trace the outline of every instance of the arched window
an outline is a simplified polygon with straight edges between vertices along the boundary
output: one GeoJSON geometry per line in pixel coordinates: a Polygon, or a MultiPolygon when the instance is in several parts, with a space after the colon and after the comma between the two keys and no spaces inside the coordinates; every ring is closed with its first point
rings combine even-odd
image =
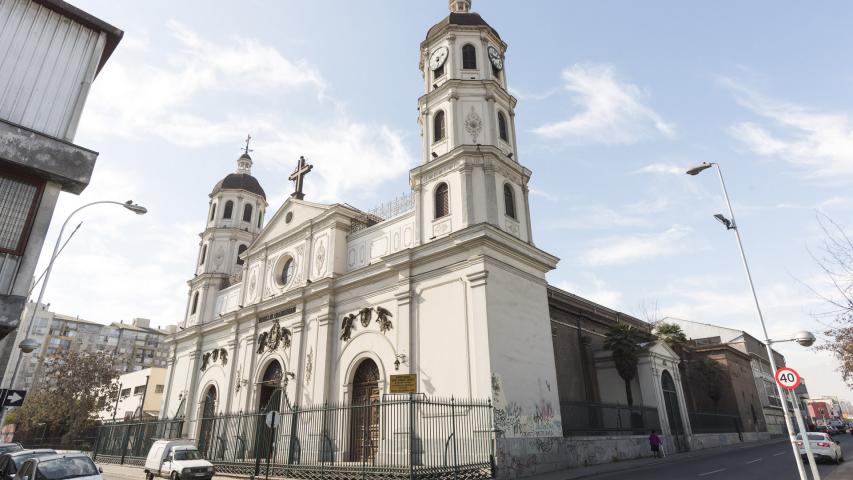
{"type": "Polygon", "coordinates": [[[243,265],[244,261],[241,257],[242,254],[247,250],[247,246],[245,244],[241,244],[238,249],[237,256],[237,265],[243,265]]]}
{"type": "Polygon", "coordinates": [[[467,44],[462,47],[462,51],[463,69],[477,69],[476,52],[474,45],[467,44]]]}
{"type": "Polygon", "coordinates": [[[509,184],[504,184],[504,195],[505,211],[506,215],[513,219],[517,219],[515,205],[513,187],[509,184]]]}
{"type": "Polygon", "coordinates": [[[214,203],[211,205],[210,216],[209,221],[213,221],[215,219],[216,207],[216,203],[214,203]]]}
{"type": "Polygon", "coordinates": [[[267,412],[273,410],[279,411],[281,404],[281,383],[283,375],[283,370],[281,365],[277,360],[273,360],[266,368],[263,375],[261,385],[261,390],[259,396],[259,402],[258,406],[260,411],[267,412]]]}
{"type": "Polygon", "coordinates": [[[263,211],[260,211],[258,217],[258,225],[257,223],[258,228],[260,228],[262,227],[263,217],[263,211]]]}
{"type": "Polygon", "coordinates": [[[253,210],[251,205],[249,204],[244,205],[243,220],[245,222],[251,222],[252,212],[253,210]]]}
{"type": "Polygon", "coordinates": [[[440,218],[449,214],[449,191],[447,183],[442,183],[435,189],[435,219],[440,218]]]}
{"type": "Polygon", "coordinates": [[[230,201],[227,201],[224,208],[223,217],[225,219],[232,219],[233,204],[234,206],[233,201],[229,200],[230,201]]]}
{"type": "Polygon", "coordinates": [[[198,301],[199,293],[195,292],[193,296],[192,302],[191,305],[191,313],[189,314],[193,315],[196,313],[198,305],[198,301]]]}
{"type": "Polygon", "coordinates": [[[502,140],[508,142],[508,133],[506,117],[502,112],[498,112],[498,119],[499,135],[502,140]]]}
{"type": "Polygon", "coordinates": [[[278,262],[278,270],[276,275],[278,284],[283,287],[287,286],[292,279],[294,274],[294,268],[295,266],[293,258],[288,255],[281,258],[278,262]]]}
{"type": "Polygon", "coordinates": [[[445,138],[445,112],[440,110],[434,115],[433,124],[434,142],[437,142],[445,138]]]}
{"type": "Polygon", "coordinates": [[[205,263],[207,250],[207,244],[203,245],[200,259],[199,264],[199,265],[203,265],[205,263]]]}

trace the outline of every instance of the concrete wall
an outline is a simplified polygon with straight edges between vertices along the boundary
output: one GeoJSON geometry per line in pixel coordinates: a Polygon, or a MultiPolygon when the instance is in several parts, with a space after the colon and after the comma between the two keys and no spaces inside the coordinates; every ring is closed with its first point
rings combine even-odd
{"type": "Polygon", "coordinates": [[[560,470],[646,457],[651,456],[651,451],[646,436],[594,436],[590,437],[554,437],[539,439],[509,438],[497,438],[496,444],[497,479],[511,479],[560,470]]]}
{"type": "MultiPolygon", "coordinates": [[[[643,436],[603,436],[552,438],[537,439],[533,440],[520,438],[497,438],[496,446],[497,479],[510,479],[519,478],[556,471],[647,457],[652,456],[647,437],[643,436]]],[[[692,435],[691,450],[698,450],[750,442],[770,440],[771,436],[766,432],[746,432],[741,441],[737,433],[711,434],[692,435]]],[[[666,446],[672,444],[666,436],[662,436],[665,454],[670,453],[666,446]]]]}

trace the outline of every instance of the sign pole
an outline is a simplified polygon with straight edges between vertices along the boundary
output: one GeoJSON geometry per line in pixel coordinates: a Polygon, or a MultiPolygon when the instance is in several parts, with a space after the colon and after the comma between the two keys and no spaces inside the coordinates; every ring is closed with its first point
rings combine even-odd
{"type": "Polygon", "coordinates": [[[803,417],[802,419],[802,414],[796,401],[796,397],[793,390],[789,390],[789,396],[790,396],[794,411],[796,412],[795,416],[806,452],[812,475],[813,480],[820,480],[820,477],[817,465],[811,448],[810,441],[808,437],[808,433],[805,427],[803,417]]]}

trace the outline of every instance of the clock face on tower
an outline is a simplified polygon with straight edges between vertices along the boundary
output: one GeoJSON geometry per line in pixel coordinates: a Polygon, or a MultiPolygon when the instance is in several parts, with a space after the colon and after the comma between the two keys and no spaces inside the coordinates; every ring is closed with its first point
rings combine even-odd
{"type": "Polygon", "coordinates": [[[431,70],[435,70],[441,67],[445,62],[448,56],[449,51],[447,47],[443,46],[433,52],[430,58],[429,62],[429,66],[431,70]]]}
{"type": "Polygon", "coordinates": [[[501,70],[503,67],[503,59],[499,51],[493,46],[488,46],[488,52],[489,58],[494,67],[498,70],[501,70]]]}

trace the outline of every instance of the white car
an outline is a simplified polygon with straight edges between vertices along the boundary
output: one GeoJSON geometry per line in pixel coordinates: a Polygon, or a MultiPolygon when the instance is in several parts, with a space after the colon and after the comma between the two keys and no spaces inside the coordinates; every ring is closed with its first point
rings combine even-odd
{"type": "Polygon", "coordinates": [[[181,440],[158,440],[153,443],[146,460],[144,471],[146,475],[146,480],[154,480],[154,477],[161,477],[173,480],[211,480],[215,472],[213,464],[203,458],[191,440],[185,439],[181,440]]]}
{"type": "MultiPolygon", "coordinates": [[[[842,450],[840,445],[836,442],[826,433],[812,432],[808,432],[807,434],[811,449],[816,461],[821,460],[830,460],[837,464],[841,463],[844,459],[842,450]]],[[[808,457],[803,443],[801,434],[797,434],[797,444],[801,455],[804,460],[808,457]]]]}

